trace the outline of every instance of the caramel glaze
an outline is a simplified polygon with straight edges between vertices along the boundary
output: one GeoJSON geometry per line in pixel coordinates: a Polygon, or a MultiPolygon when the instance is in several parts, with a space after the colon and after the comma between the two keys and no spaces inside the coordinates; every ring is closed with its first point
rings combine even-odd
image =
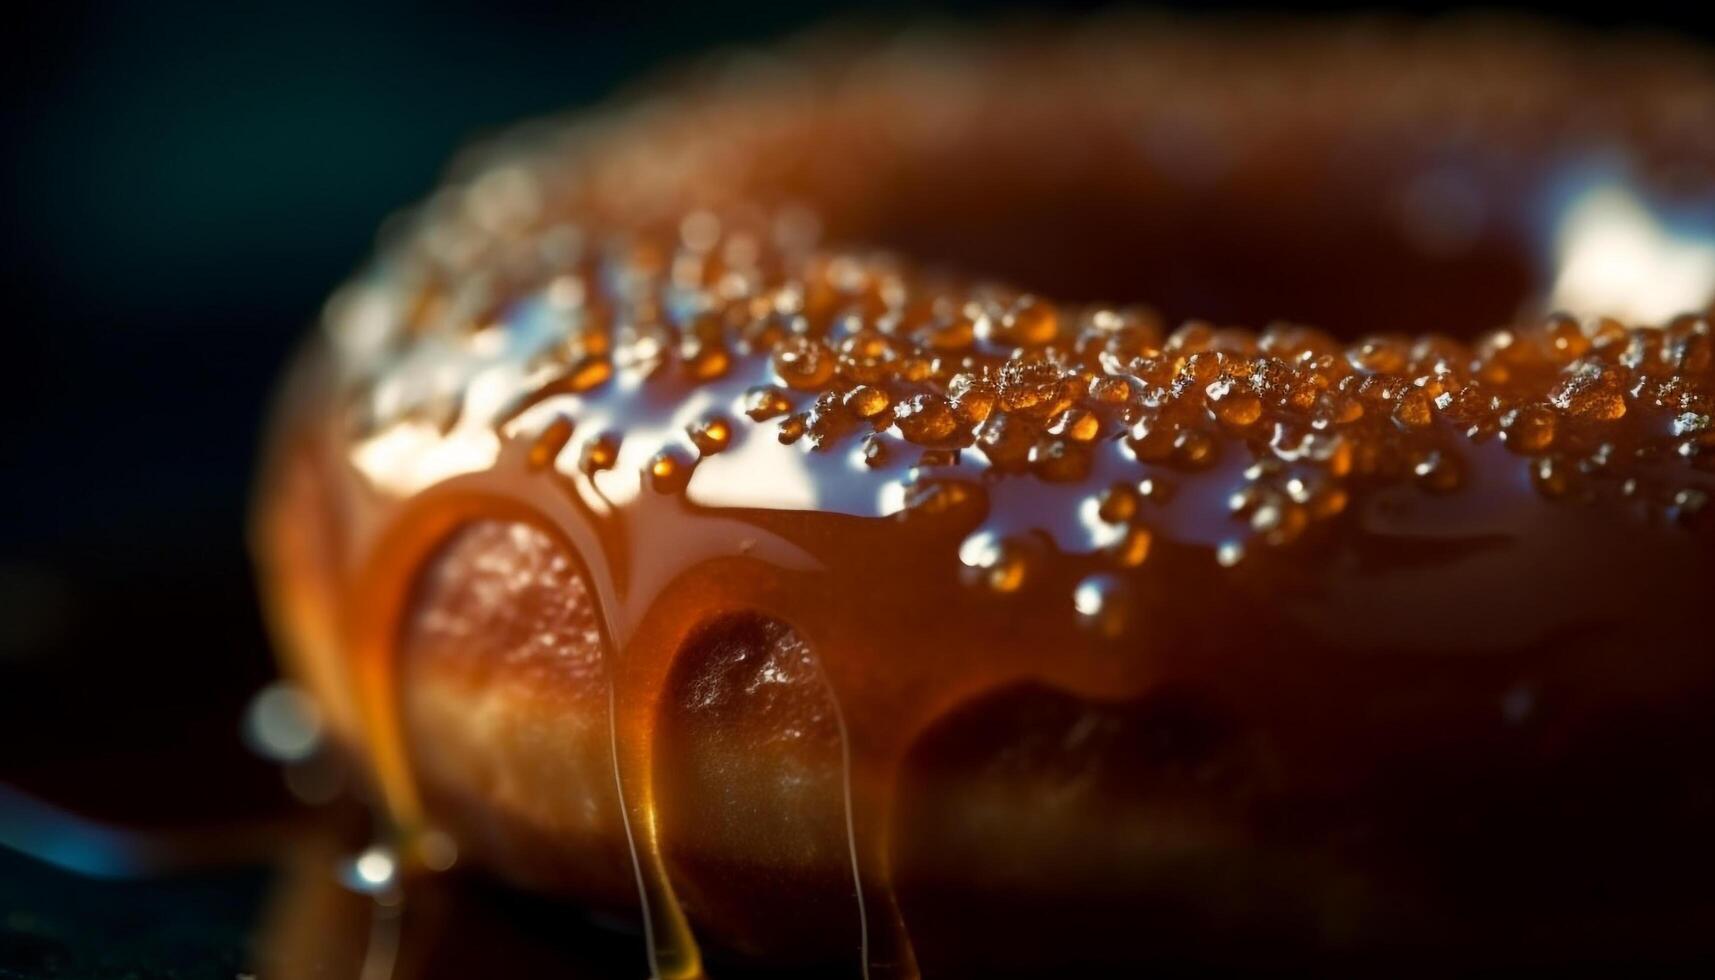
{"type": "Polygon", "coordinates": [[[1715,77],[1685,52],[1494,29],[1199,31],[1115,24],[964,42],[914,40],[862,53],[813,41],[778,59],[737,58],[617,110],[526,133],[471,161],[336,299],[286,390],[257,514],[266,593],[292,664],[372,771],[403,840],[433,823],[512,877],[618,909],[640,894],[654,971],[695,976],[703,945],[763,961],[828,962],[871,975],[989,973],[1079,964],[1486,950],[1501,957],[1709,953],[1715,788],[1707,605],[1715,578],[1715,344],[1706,310],[1654,325],[1518,313],[1544,282],[1538,192],[1580,162],[1622,148],[1649,187],[1707,181],[1715,151],[1715,77]],[[1425,168],[1455,175],[1485,221],[1454,248],[1390,208],[1425,168]],[[1164,312],[1269,323],[1258,331],[1163,319],[1164,312]],[[1348,339],[1275,320],[1314,316],[1348,339]]]}

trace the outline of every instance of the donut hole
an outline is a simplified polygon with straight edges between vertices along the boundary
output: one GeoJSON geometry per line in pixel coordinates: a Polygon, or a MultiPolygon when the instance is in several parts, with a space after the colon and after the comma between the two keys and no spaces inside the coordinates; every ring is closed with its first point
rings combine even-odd
{"type": "Polygon", "coordinates": [[[1140,201],[1056,194],[1044,187],[1034,196],[1012,194],[1005,209],[978,210],[890,230],[888,238],[910,255],[966,273],[977,271],[1067,301],[1147,303],[1173,324],[1191,318],[1257,328],[1281,320],[1318,326],[1346,340],[1384,332],[1439,333],[1466,337],[1513,321],[1532,298],[1537,277],[1524,249],[1493,234],[1444,251],[1426,248],[1379,206],[1370,211],[1357,203],[1223,199],[1199,195],[1140,201]]]}
{"type": "Polygon", "coordinates": [[[1278,320],[1313,325],[1346,339],[1387,332],[1434,333],[1465,337],[1512,322],[1546,292],[1540,251],[1504,180],[1483,181],[1474,172],[1383,170],[1323,159],[1270,173],[1264,165],[1199,175],[1085,165],[1051,168],[990,153],[983,158],[904,168],[883,192],[887,202],[869,212],[867,235],[888,248],[961,275],[1005,281],[1066,302],[1143,303],[1159,311],[1170,325],[1192,318],[1256,329],[1278,320]],[[968,180],[952,176],[943,169],[968,170],[968,180]]]}
{"type": "Polygon", "coordinates": [[[755,613],[723,615],[693,631],[678,652],[665,689],[653,741],[655,810],[663,854],[678,898],[699,926],[699,937],[737,955],[806,964],[833,950],[856,950],[860,940],[844,808],[843,750],[835,703],[808,644],[791,625],[755,613]]]}

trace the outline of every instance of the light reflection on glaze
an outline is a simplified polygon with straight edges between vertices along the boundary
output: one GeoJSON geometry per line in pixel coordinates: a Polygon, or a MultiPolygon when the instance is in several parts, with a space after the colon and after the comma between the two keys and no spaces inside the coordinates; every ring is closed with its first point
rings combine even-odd
{"type": "Polygon", "coordinates": [[[1659,325],[1678,313],[1707,306],[1715,295],[1715,228],[1704,222],[1682,229],[1649,206],[1633,186],[1620,179],[1597,180],[1563,205],[1554,229],[1555,261],[1548,306],[1584,315],[1615,317],[1626,321],[1659,325]]]}

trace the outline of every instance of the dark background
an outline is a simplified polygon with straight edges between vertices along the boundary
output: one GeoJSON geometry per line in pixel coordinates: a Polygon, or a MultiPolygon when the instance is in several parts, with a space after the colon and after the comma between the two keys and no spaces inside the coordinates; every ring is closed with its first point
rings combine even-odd
{"type": "MultiPolygon", "coordinates": [[[[259,428],[278,368],[332,286],[365,257],[381,219],[429,191],[449,154],[469,137],[516,119],[592,102],[658,64],[721,45],[766,41],[835,17],[895,23],[923,15],[925,6],[806,3],[569,4],[552,13],[490,3],[462,6],[297,2],[274,8],[156,2],[38,9],[6,27],[3,134],[5,204],[0,303],[0,781],[82,811],[139,826],[220,820],[275,805],[278,781],[268,768],[246,762],[236,729],[244,702],[271,674],[241,536],[259,428]]],[[[1642,27],[1710,38],[1691,7],[1629,2],[1612,7],[1544,5],[1539,9],[1601,29],[1642,27]]],[[[947,20],[996,15],[993,5],[933,4],[930,15],[947,20]]],[[[22,881],[22,865],[0,863],[0,880],[22,881]]],[[[1405,5],[1412,13],[1445,13],[1440,5],[1405,5]]],[[[12,975],[0,944],[0,977],[12,975]]]]}

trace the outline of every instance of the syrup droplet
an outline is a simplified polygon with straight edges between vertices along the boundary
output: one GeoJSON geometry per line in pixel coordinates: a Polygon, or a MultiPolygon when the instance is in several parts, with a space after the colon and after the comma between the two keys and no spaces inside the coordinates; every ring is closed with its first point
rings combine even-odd
{"type": "Polygon", "coordinates": [[[1081,623],[1087,628],[1107,637],[1116,637],[1124,630],[1130,605],[1123,582],[1113,575],[1101,573],[1084,578],[1074,589],[1073,602],[1081,623]]]}
{"type": "Polygon", "coordinates": [[[1079,408],[1069,408],[1058,414],[1050,424],[1047,430],[1049,434],[1062,437],[1078,442],[1089,442],[1094,440],[1100,432],[1100,419],[1090,410],[1079,408]]]}
{"type": "Polygon", "coordinates": [[[791,411],[792,403],[785,393],[771,385],[759,385],[748,389],[744,397],[744,412],[751,419],[759,422],[779,417],[791,411]]]}
{"type": "Polygon", "coordinates": [[[807,391],[820,389],[832,378],[836,365],[835,355],[820,340],[801,336],[794,336],[786,339],[775,349],[772,360],[774,371],[783,382],[793,389],[807,391]]]}
{"type": "Polygon", "coordinates": [[[1211,406],[1211,411],[1215,418],[1227,425],[1242,428],[1253,424],[1262,416],[1262,401],[1254,394],[1241,388],[1237,380],[1229,378],[1220,378],[1206,385],[1205,392],[1211,406]]]}
{"type": "Polygon", "coordinates": [[[1549,393],[1548,399],[1551,405],[1576,418],[1610,421],[1624,417],[1627,409],[1617,370],[1594,362],[1580,362],[1571,367],[1549,393]]]}
{"type": "Polygon", "coordinates": [[[1536,454],[1546,449],[1555,441],[1556,423],[1554,414],[1545,407],[1533,405],[1511,411],[1502,418],[1502,434],[1509,448],[1522,454],[1536,454]]]}
{"type": "Polygon", "coordinates": [[[1172,484],[1162,477],[1146,477],[1138,482],[1137,487],[1143,498],[1158,504],[1164,504],[1171,500],[1173,495],[1173,489],[1172,484]]]}
{"type": "Polygon", "coordinates": [[[1005,413],[996,413],[985,420],[976,430],[976,446],[996,470],[1003,472],[1022,470],[1027,466],[1029,454],[1036,440],[1036,430],[1024,419],[1005,413]]]}
{"type": "Polygon", "coordinates": [[[1563,497],[1571,488],[1571,477],[1570,468],[1554,457],[1543,457],[1533,461],[1531,468],[1532,479],[1535,486],[1544,495],[1552,498],[1563,497]]]}
{"type": "Polygon", "coordinates": [[[920,393],[909,398],[896,406],[894,416],[896,425],[903,436],[908,440],[919,445],[934,445],[949,439],[956,431],[959,421],[949,401],[943,396],[931,393],[920,393]]]}
{"type": "Polygon", "coordinates": [[[680,343],[680,360],[688,377],[696,381],[707,381],[721,377],[727,372],[731,364],[731,356],[717,332],[712,336],[696,333],[688,334],[680,343]]]}
{"type": "Polygon", "coordinates": [[[1392,417],[1402,425],[1411,428],[1423,428],[1433,423],[1433,405],[1430,396],[1420,388],[1412,387],[1402,391],[1397,397],[1392,417]]]}
{"type": "Polygon", "coordinates": [[[1172,461],[1187,469],[1201,469],[1213,464],[1217,455],[1217,445],[1213,437],[1199,429],[1187,428],[1175,433],[1172,444],[1172,461]]]}
{"type": "Polygon", "coordinates": [[[573,361],[564,378],[564,384],[567,390],[574,393],[586,392],[604,383],[613,375],[613,362],[604,354],[586,354],[573,361]]]}
{"type": "Polygon", "coordinates": [[[984,505],[986,493],[981,485],[969,480],[915,475],[903,485],[903,509],[900,515],[907,518],[940,516],[950,513],[972,510],[984,505]]]}
{"type": "Polygon", "coordinates": [[[780,443],[788,445],[793,444],[803,437],[808,427],[808,420],[805,413],[797,413],[782,419],[779,424],[778,439],[780,443]]]}
{"type": "Polygon", "coordinates": [[[1072,483],[1081,481],[1089,474],[1093,465],[1090,449],[1086,445],[1059,438],[1044,438],[1031,447],[1027,458],[1032,472],[1044,480],[1051,482],[1072,483]]]}
{"type": "Polygon", "coordinates": [[[867,385],[860,385],[847,392],[843,402],[858,418],[869,419],[877,417],[887,410],[891,403],[886,391],[867,385]]]}
{"type": "Polygon", "coordinates": [[[721,415],[709,415],[688,426],[687,433],[702,456],[709,456],[719,453],[730,444],[732,432],[730,423],[721,415]]]}
{"type": "Polygon", "coordinates": [[[989,418],[996,404],[997,390],[994,382],[968,373],[960,373],[948,383],[948,395],[957,414],[966,424],[978,424],[989,418]]]}
{"type": "Polygon", "coordinates": [[[532,469],[541,470],[551,465],[569,441],[573,432],[572,421],[561,415],[550,422],[532,444],[528,452],[527,465],[532,469]]]}
{"type": "Polygon", "coordinates": [[[860,448],[861,457],[866,466],[873,468],[881,467],[886,464],[888,457],[888,448],[877,435],[872,434],[865,437],[860,448]]]}
{"type": "Polygon", "coordinates": [[[619,436],[611,433],[600,433],[583,444],[579,461],[579,468],[585,475],[592,475],[612,468],[617,461],[620,444],[619,436]]]}
{"type": "Polygon", "coordinates": [[[960,548],[959,556],[967,571],[967,581],[998,593],[1006,594],[1018,591],[1025,583],[1029,566],[1023,547],[1014,540],[995,537],[992,533],[984,532],[968,537],[960,548]]]}
{"type": "Polygon", "coordinates": [[[677,446],[667,446],[656,452],[650,459],[648,470],[651,486],[659,493],[677,493],[687,485],[695,462],[688,452],[677,446]]]}
{"type": "Polygon", "coordinates": [[[1035,347],[1044,345],[1054,340],[1058,333],[1058,317],[1053,306],[1027,295],[1021,299],[997,320],[991,320],[993,339],[1001,343],[1021,347],[1035,347]]]}
{"type": "Polygon", "coordinates": [[[1120,536],[1108,545],[1106,551],[1110,558],[1119,566],[1129,568],[1138,566],[1146,562],[1153,540],[1153,534],[1146,528],[1135,524],[1124,528],[1120,536]]]}
{"type": "Polygon", "coordinates": [[[1139,491],[1125,484],[1115,484],[1103,491],[1098,498],[1098,515],[1105,522],[1111,524],[1121,524],[1131,521],[1136,514],[1139,504],[1139,491]]]}
{"type": "Polygon", "coordinates": [[[1431,450],[1420,457],[1413,465],[1413,473],[1419,485],[1430,491],[1443,494],[1451,492],[1459,487],[1463,479],[1463,468],[1458,458],[1449,452],[1438,450],[1431,450]]]}

